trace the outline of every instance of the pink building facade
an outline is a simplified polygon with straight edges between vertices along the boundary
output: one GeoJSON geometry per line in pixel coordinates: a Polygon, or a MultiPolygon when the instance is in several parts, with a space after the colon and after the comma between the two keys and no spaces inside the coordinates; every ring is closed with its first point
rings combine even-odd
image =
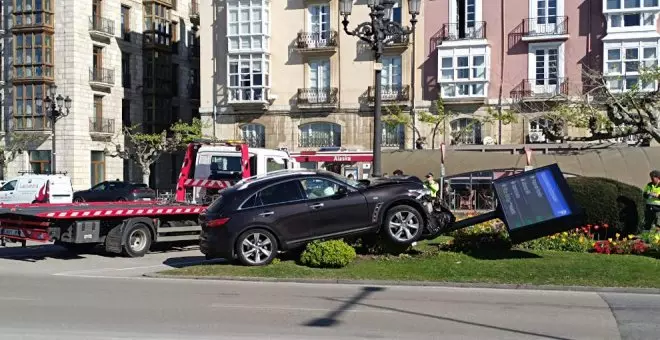
{"type": "MultiPolygon", "coordinates": [[[[426,0],[424,9],[426,20],[423,28],[426,41],[425,58],[423,66],[424,100],[433,100],[441,96],[450,109],[476,114],[486,107],[515,107],[522,113],[524,122],[521,126],[510,126],[506,143],[545,142],[544,136],[538,134],[542,119],[534,119],[553,106],[547,103],[583,94],[588,82],[587,73],[602,72],[608,77],[610,89],[614,91],[628,89],[639,83],[639,66],[657,65],[660,37],[658,33],[660,8],[659,0],[426,0]],[[517,105],[523,103],[536,105],[517,105]]],[[[470,139],[473,144],[482,141],[485,136],[470,139]]],[[[639,84],[644,88],[653,88],[652,84],[639,84]]]]}

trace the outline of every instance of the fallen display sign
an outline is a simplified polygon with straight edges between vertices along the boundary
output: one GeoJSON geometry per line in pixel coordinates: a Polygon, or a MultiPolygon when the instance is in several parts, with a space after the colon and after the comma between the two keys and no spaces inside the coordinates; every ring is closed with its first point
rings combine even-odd
{"type": "Polygon", "coordinates": [[[584,214],[583,209],[576,204],[566,180],[557,164],[546,166],[509,176],[497,179],[492,183],[498,204],[496,209],[491,212],[455,222],[449,229],[456,230],[497,218],[503,221],[506,226],[512,243],[519,243],[573,229],[581,225],[584,214]]]}

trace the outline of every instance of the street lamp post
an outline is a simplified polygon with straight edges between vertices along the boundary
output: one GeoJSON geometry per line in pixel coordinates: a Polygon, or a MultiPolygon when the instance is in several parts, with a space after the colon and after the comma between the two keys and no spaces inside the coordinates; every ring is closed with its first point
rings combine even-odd
{"type": "Polygon", "coordinates": [[[375,67],[374,92],[375,97],[374,114],[373,156],[372,173],[373,178],[382,176],[381,161],[382,125],[381,114],[381,79],[382,65],[380,62],[384,46],[389,43],[412,34],[414,30],[414,26],[417,22],[416,18],[420,11],[421,0],[408,0],[408,7],[411,20],[412,28],[406,27],[397,22],[390,20],[391,12],[396,0],[368,0],[369,14],[371,20],[357,25],[355,29],[349,30],[348,26],[354,0],[340,0],[340,15],[344,17],[342,22],[344,30],[348,35],[355,36],[369,45],[374,52],[375,67]]]}
{"type": "Polygon", "coordinates": [[[51,173],[56,173],[56,133],[55,124],[60,118],[69,116],[72,100],[68,95],[64,98],[61,94],[57,94],[57,86],[54,84],[49,87],[49,95],[42,99],[37,97],[37,106],[42,106],[50,120],[51,128],[51,173]]]}

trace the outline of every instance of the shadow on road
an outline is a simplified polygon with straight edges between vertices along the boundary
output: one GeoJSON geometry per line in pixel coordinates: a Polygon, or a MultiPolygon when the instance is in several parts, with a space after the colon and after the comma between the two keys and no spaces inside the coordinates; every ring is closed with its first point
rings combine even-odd
{"type": "Polygon", "coordinates": [[[370,295],[376,292],[380,292],[386,289],[382,287],[364,287],[361,292],[346,302],[335,310],[329,313],[323,317],[315,319],[305,323],[305,326],[316,327],[332,327],[338,325],[340,322],[339,317],[353,306],[359,304],[360,301],[366,298],[370,295]]]}
{"type": "Polygon", "coordinates": [[[40,245],[23,247],[12,247],[0,248],[0,258],[5,259],[29,262],[35,262],[47,259],[48,258],[64,260],[72,260],[85,258],[79,254],[67,251],[65,248],[52,244],[48,244],[44,245],[40,245]]]}
{"type": "Polygon", "coordinates": [[[307,326],[325,327],[338,325],[337,317],[346,311],[352,306],[356,305],[393,312],[429,318],[437,320],[453,322],[471,326],[480,327],[529,336],[558,340],[573,340],[569,338],[558,337],[550,335],[532,332],[485,324],[425,313],[409,311],[401,309],[370,304],[359,302],[373,292],[385,290],[379,287],[365,287],[364,290],[354,297],[347,301],[335,298],[322,298],[329,301],[342,302],[344,303],[334,311],[331,312],[323,318],[313,320],[304,324],[307,326]]]}
{"type": "Polygon", "coordinates": [[[220,259],[206,260],[205,256],[185,256],[183,257],[173,257],[169,258],[162,262],[164,266],[165,265],[176,269],[182,268],[199,265],[208,265],[229,264],[229,262],[224,259],[220,259]]]}

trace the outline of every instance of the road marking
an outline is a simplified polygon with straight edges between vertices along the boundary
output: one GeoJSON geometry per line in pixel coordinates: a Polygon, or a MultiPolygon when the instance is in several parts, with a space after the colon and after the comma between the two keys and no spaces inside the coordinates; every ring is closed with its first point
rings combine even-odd
{"type": "Polygon", "coordinates": [[[0,296],[0,301],[36,301],[37,299],[30,298],[12,297],[6,297],[0,296]]]}
{"type": "MultiPolygon", "coordinates": [[[[239,309],[274,310],[284,310],[299,311],[322,312],[334,312],[338,309],[334,308],[316,308],[296,307],[274,306],[235,305],[231,304],[211,304],[210,308],[232,308],[239,309]]],[[[366,312],[371,313],[394,314],[397,312],[386,310],[381,310],[373,308],[365,308],[364,310],[352,309],[342,310],[342,312],[349,312],[362,313],[366,312]]]]}
{"type": "MultiPolygon", "coordinates": [[[[104,268],[84,270],[67,271],[51,274],[54,276],[64,276],[77,277],[90,276],[84,274],[99,273],[108,272],[127,271],[143,269],[163,268],[177,268],[174,266],[186,266],[198,264],[208,264],[221,263],[225,261],[219,260],[197,260],[195,261],[190,261],[180,262],[169,264],[162,264],[146,266],[125,267],[121,268],[104,268]]],[[[98,277],[97,275],[92,277],[98,277]]]]}

